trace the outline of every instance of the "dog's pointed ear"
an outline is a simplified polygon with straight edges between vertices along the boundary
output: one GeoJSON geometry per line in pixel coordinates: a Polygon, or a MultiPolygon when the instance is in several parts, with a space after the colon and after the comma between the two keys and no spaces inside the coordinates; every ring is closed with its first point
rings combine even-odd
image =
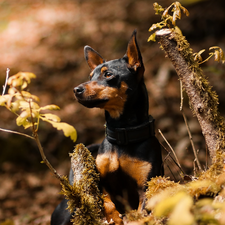
{"type": "Polygon", "coordinates": [[[89,46],[85,46],[84,49],[84,55],[86,60],[88,64],[92,71],[93,70],[94,70],[96,66],[98,66],[100,64],[104,63],[105,61],[98,52],[97,52],[89,46]]]}
{"type": "Polygon", "coordinates": [[[140,75],[142,72],[142,76],[144,72],[144,67],[141,54],[137,43],[136,36],[136,31],[135,29],[128,44],[127,51],[124,57],[127,58],[128,63],[128,67],[133,68],[136,72],[139,68],[140,71],[140,75]]]}

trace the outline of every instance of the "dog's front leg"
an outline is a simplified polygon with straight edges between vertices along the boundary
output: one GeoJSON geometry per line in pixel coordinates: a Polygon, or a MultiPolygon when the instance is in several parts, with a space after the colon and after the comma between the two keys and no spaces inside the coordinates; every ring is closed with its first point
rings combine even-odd
{"type": "Polygon", "coordinates": [[[106,218],[108,223],[110,224],[117,225],[122,225],[124,224],[122,218],[121,220],[120,214],[116,209],[115,205],[111,200],[108,194],[105,194],[103,206],[104,208],[104,214],[106,218]]]}

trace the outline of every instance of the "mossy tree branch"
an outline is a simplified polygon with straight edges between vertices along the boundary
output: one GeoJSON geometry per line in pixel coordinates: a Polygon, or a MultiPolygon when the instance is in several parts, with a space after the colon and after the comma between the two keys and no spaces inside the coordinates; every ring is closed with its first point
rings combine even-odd
{"type": "Polygon", "coordinates": [[[224,119],[219,115],[218,108],[218,97],[216,93],[212,89],[199,66],[199,65],[194,59],[192,49],[190,49],[189,44],[185,38],[181,33],[177,32],[172,29],[162,29],[156,32],[156,38],[159,42],[165,51],[167,56],[171,61],[176,71],[179,78],[182,82],[187,94],[189,98],[189,102],[192,110],[194,114],[197,118],[200,124],[210,155],[211,159],[215,160],[216,152],[219,149],[225,152],[225,146],[224,142],[225,132],[224,119]]]}

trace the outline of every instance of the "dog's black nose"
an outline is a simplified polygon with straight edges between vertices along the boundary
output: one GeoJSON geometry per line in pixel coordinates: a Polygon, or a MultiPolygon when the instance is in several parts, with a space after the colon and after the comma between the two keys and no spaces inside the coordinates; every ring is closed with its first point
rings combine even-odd
{"type": "Polygon", "coordinates": [[[76,87],[75,86],[74,91],[75,95],[81,95],[83,93],[85,89],[83,85],[80,85],[76,87]]]}

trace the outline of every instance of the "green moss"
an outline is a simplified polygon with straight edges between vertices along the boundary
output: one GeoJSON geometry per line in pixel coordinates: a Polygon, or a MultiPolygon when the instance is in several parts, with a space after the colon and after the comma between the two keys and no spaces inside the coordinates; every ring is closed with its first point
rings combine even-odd
{"type": "Polygon", "coordinates": [[[64,182],[62,182],[62,194],[64,194],[69,201],[68,204],[68,208],[71,212],[75,212],[72,220],[73,224],[80,225],[94,225],[101,224],[102,213],[103,201],[103,197],[99,190],[98,185],[100,177],[96,169],[95,161],[90,152],[83,144],[78,144],[72,154],[70,154],[72,167],[74,174],[74,184],[70,186],[68,179],[64,176],[64,182]]]}
{"type": "Polygon", "coordinates": [[[147,199],[149,199],[154,195],[169,187],[174,187],[176,189],[181,185],[179,184],[169,180],[169,178],[159,176],[159,177],[152,178],[151,181],[150,180],[147,184],[148,189],[147,187],[146,195],[147,199]]]}

